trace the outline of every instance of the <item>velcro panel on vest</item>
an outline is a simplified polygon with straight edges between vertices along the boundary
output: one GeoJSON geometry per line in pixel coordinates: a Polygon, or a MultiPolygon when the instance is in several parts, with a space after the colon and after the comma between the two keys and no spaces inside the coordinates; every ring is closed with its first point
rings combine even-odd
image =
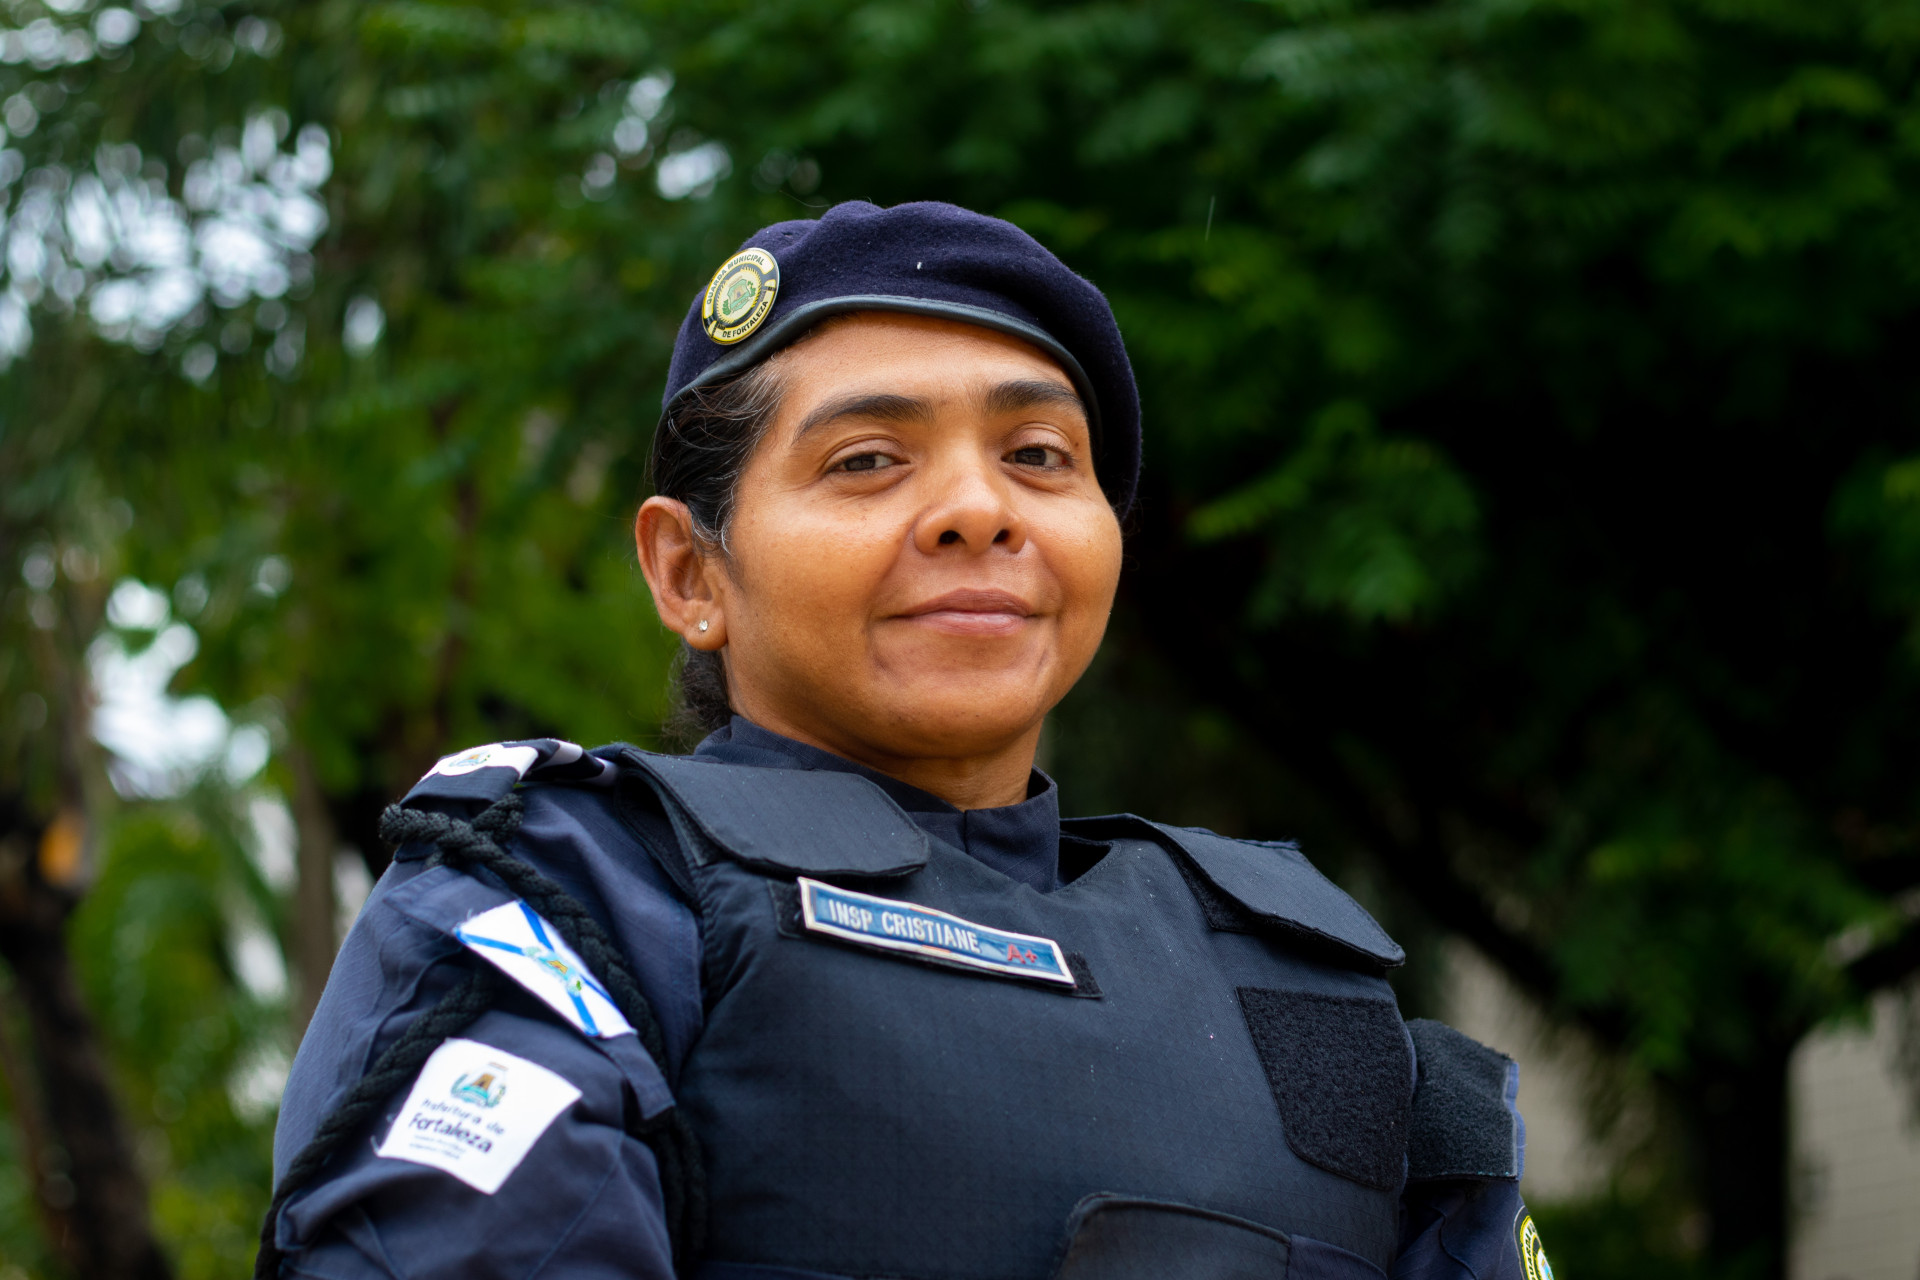
{"type": "Polygon", "coordinates": [[[633,751],[626,758],[646,771],[694,823],[700,834],[738,862],[760,871],[825,876],[897,877],[919,870],[928,860],[928,837],[881,789],[857,775],[827,771],[771,769],[633,751]]]}
{"type": "Polygon", "coordinates": [[[1289,1274],[1289,1237],[1244,1219],[1183,1204],[1097,1193],[1080,1200],[1070,1216],[1065,1254],[1055,1272],[1055,1280],[1163,1280],[1176,1276],[1184,1280],[1284,1280],[1289,1274]]]}
{"type": "Polygon", "coordinates": [[[1396,1005],[1388,999],[1244,987],[1237,990],[1252,1039],[1278,1106],[1288,1144],[1302,1160],[1370,1187],[1387,1191],[1400,1183],[1407,1149],[1413,1070],[1406,1032],[1396,1005]]]}
{"type": "Polygon", "coordinates": [[[1406,1023],[1414,1044],[1418,1075],[1408,1146],[1408,1174],[1411,1179],[1475,1178],[1480,1179],[1513,1179],[1521,1176],[1520,1130],[1512,1099],[1517,1083],[1517,1066],[1511,1059],[1440,1022],[1419,1018],[1406,1023]]]}
{"type": "Polygon", "coordinates": [[[1320,873],[1293,845],[1233,840],[1205,830],[1148,823],[1179,846],[1206,881],[1269,927],[1330,947],[1371,968],[1384,969],[1404,964],[1405,953],[1362,906],[1320,873]]]}

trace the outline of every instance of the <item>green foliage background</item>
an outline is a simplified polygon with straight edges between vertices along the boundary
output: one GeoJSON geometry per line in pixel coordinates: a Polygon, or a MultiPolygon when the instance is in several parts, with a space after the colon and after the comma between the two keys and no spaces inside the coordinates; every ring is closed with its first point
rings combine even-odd
{"type": "MultiPolygon", "coordinates": [[[[758,0],[754,3],[183,3],[139,10],[138,36],[58,67],[1,43],[0,99],[35,103],[9,200],[78,180],[139,172],[182,199],[193,164],[243,153],[250,119],[288,156],[311,125],[327,138],[326,229],[281,296],[210,299],[149,338],[104,335],[88,309],[118,260],[26,271],[12,258],[8,287],[32,308],[33,343],[0,379],[0,551],[10,570],[0,620],[0,784],[42,816],[84,791],[103,837],[70,937],[154,1185],[154,1216],[183,1276],[238,1273],[266,1190],[266,1125],[233,1083],[285,1045],[285,1009],[236,977],[231,937],[249,919],[289,936],[291,902],[262,879],[236,795],[216,779],[166,802],[114,800],[84,748],[84,655],[120,576],[160,585],[200,645],[176,683],[271,731],[277,750],[255,788],[316,791],[339,836],[372,851],[371,816],[444,750],[514,736],[657,740],[671,655],[625,544],[668,351],[687,300],[746,232],[845,199],[950,199],[1016,220],[1111,294],[1146,400],[1148,473],[1121,614],[1106,657],[1057,719],[1047,750],[1075,809],[1132,808],[1255,834],[1303,833],[1413,939],[1461,931],[1558,1016],[1587,1030],[1674,1120],[1671,1137],[1602,1201],[1564,1211],[1576,1274],[1776,1274],[1786,1206],[1779,1115],[1786,1055],[1802,1035],[1912,970],[1920,837],[1912,781],[1920,756],[1920,444],[1910,363],[1920,285],[1920,4],[1904,0],[758,0]],[[353,301],[377,302],[385,329],[369,350],[342,341],[353,301]],[[660,179],[718,145],[726,170],[687,193],[660,179]],[[1696,1208],[1715,1223],[1702,1252],[1681,1225],[1696,1208]],[[39,552],[60,572],[37,587],[24,566],[39,552]]],[[[19,1176],[0,1173],[0,1258],[38,1273],[54,1268],[19,1176]]],[[[9,30],[105,31],[88,0],[5,0],[9,30]]],[[[1437,980],[1416,966],[1409,1004],[1437,980]]]]}

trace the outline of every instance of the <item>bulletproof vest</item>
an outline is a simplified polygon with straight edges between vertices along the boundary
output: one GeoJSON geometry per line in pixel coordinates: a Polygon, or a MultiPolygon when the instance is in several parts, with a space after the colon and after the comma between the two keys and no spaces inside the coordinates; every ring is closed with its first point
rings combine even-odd
{"type": "Polygon", "coordinates": [[[1383,973],[1404,958],[1378,924],[1288,845],[1246,843],[1126,817],[1067,822],[1068,845],[1105,853],[1061,889],[1043,894],[926,835],[879,788],[852,774],[754,768],[628,751],[623,759],[644,771],[679,840],[673,872],[701,917],[706,1022],[674,1085],[708,1163],[710,1265],[748,1264],[843,1276],[962,1280],[1076,1277],[1378,1276],[1394,1259],[1414,1076],[1411,1042],[1383,973]]]}

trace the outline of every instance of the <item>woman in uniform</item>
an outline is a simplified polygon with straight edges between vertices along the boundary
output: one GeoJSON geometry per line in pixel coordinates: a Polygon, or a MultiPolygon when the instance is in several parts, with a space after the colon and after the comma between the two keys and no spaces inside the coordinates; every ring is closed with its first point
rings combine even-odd
{"type": "Polygon", "coordinates": [[[689,757],[543,740],[492,745],[446,758],[387,817],[398,855],[349,935],[287,1086],[259,1274],[324,1277],[700,1276],[705,1280],[1080,1280],[1406,1277],[1535,1280],[1550,1273],[1517,1191],[1522,1146],[1513,1063],[1436,1023],[1403,1022],[1384,976],[1404,956],[1373,920],[1287,844],[1239,841],[1128,816],[1062,821],[1056,785],[1033,766],[1042,722],[1094,658],[1114,599],[1139,457],[1139,403],[1120,334],[1102,294],[1014,226],[948,205],[850,205],[762,230],[718,270],[681,327],[653,451],[655,489],[635,521],[639,562],[664,623],[685,640],[682,701],[708,735],[689,757]]]}

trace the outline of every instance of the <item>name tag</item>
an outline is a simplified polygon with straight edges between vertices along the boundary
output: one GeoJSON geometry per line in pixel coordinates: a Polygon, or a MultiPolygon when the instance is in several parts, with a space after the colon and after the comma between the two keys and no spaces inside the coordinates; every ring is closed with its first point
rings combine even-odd
{"type": "Polygon", "coordinates": [[[1059,946],[1051,939],[999,930],[922,906],[841,889],[802,876],[797,880],[805,929],[876,949],[915,954],[996,974],[1070,986],[1076,984],[1059,946]]]}

